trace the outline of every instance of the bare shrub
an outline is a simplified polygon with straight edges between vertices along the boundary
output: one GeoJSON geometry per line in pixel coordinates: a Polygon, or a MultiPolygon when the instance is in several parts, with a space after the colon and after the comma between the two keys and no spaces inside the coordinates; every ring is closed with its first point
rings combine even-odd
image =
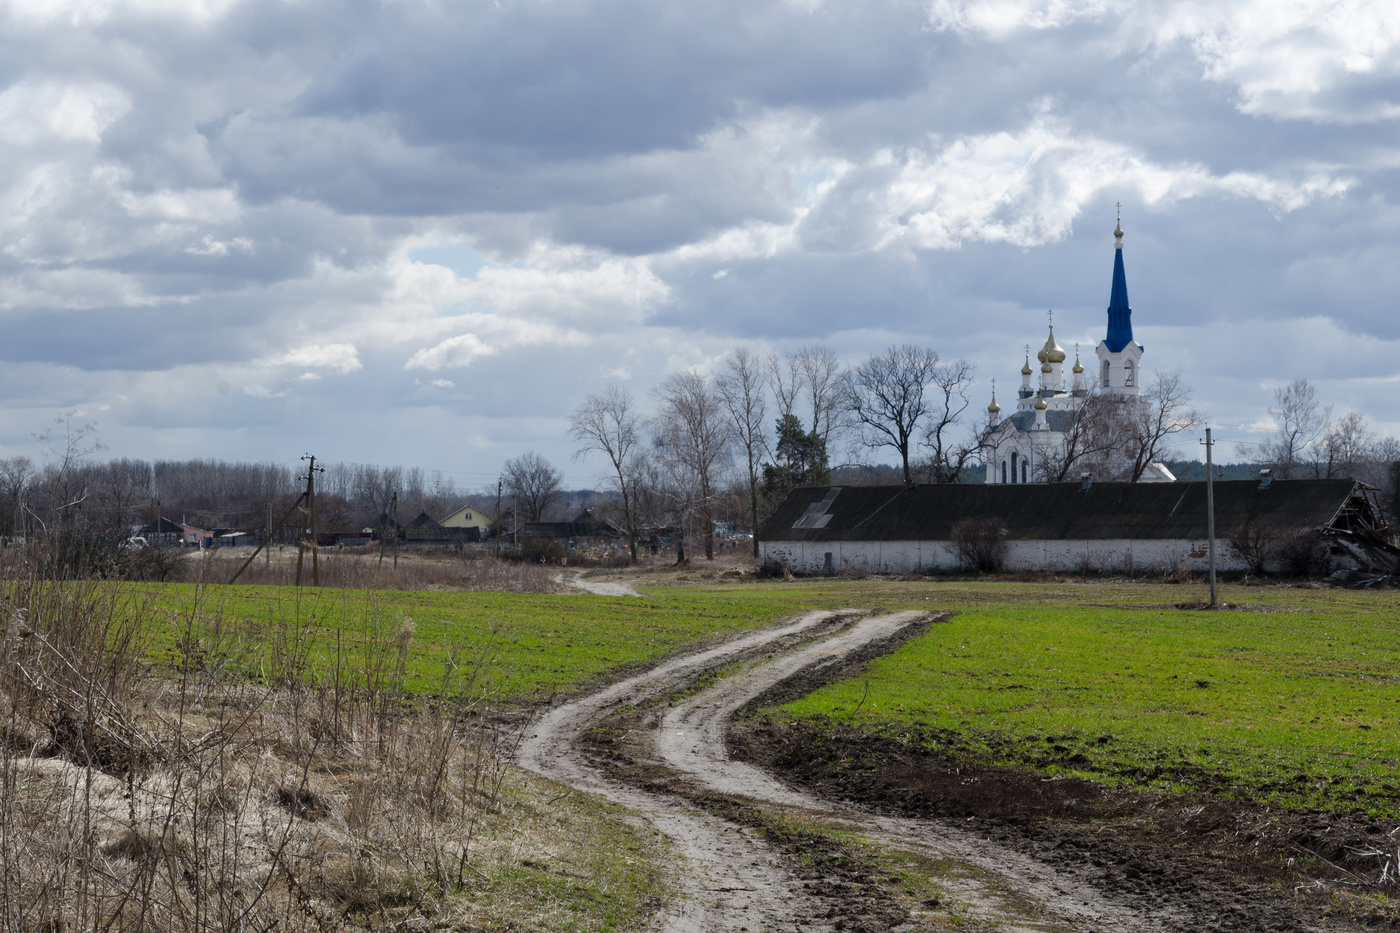
{"type": "Polygon", "coordinates": [[[1007,532],[1001,520],[995,517],[962,519],[951,530],[951,539],[954,552],[964,569],[982,572],[998,572],[1002,570],[1007,552],[1007,532]]]}
{"type": "Polygon", "coordinates": [[[1273,558],[1278,542],[1277,535],[1251,522],[1245,524],[1232,533],[1228,539],[1229,546],[1246,564],[1250,573],[1261,575],[1266,572],[1266,566],[1273,558]]]}
{"type": "Polygon", "coordinates": [[[1316,531],[1309,529],[1303,529],[1294,531],[1277,533],[1274,538],[1273,550],[1283,573],[1294,576],[1305,576],[1313,574],[1322,569],[1325,558],[1325,552],[1321,538],[1316,531]]]}

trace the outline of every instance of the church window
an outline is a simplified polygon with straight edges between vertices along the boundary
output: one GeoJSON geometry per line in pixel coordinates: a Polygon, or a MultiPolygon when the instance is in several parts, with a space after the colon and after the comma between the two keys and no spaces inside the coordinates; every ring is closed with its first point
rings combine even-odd
{"type": "Polygon", "coordinates": [[[1024,484],[1028,482],[1027,475],[1027,467],[1028,463],[1026,459],[1023,458],[1021,462],[1021,483],[1024,484]]]}
{"type": "Polygon", "coordinates": [[[1011,480],[1013,484],[1017,481],[1016,478],[1017,473],[1018,455],[1015,451],[1011,455],[1011,480]]]}
{"type": "Polygon", "coordinates": [[[1130,360],[1125,362],[1125,386],[1134,386],[1134,371],[1133,362],[1130,360]]]}
{"type": "Polygon", "coordinates": [[[1007,463],[1004,459],[1001,464],[1001,483],[1006,485],[1007,481],[1007,463]]]}
{"type": "Polygon", "coordinates": [[[1101,367],[1101,385],[1105,388],[1109,387],[1110,383],[1110,364],[1108,360],[1103,360],[1101,367]]]}

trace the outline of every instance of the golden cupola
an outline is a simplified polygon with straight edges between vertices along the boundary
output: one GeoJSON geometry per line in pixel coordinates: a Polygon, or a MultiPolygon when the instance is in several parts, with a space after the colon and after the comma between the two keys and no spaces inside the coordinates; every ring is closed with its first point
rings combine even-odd
{"type": "Polygon", "coordinates": [[[1046,343],[1037,355],[1038,360],[1045,364],[1063,363],[1066,359],[1066,353],[1057,343],[1054,336],[1052,323],[1049,328],[1049,333],[1046,343]]]}

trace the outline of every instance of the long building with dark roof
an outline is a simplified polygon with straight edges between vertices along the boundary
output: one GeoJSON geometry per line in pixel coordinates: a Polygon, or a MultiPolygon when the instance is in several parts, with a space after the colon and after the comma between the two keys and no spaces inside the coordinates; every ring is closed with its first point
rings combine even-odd
{"type": "MultiPolygon", "coordinates": [[[[968,520],[992,519],[1004,537],[1006,570],[1133,570],[1163,572],[1205,569],[1208,552],[1206,483],[1087,483],[947,485],[797,488],[760,530],[761,560],[801,573],[837,572],[848,569],[870,572],[912,572],[958,568],[963,562],[954,544],[954,528],[968,520]]],[[[1386,517],[1368,486],[1348,479],[1215,482],[1214,486],[1217,565],[1222,570],[1248,570],[1251,558],[1230,542],[1282,540],[1300,534],[1316,534],[1332,566],[1370,567],[1400,555],[1386,517]]]]}

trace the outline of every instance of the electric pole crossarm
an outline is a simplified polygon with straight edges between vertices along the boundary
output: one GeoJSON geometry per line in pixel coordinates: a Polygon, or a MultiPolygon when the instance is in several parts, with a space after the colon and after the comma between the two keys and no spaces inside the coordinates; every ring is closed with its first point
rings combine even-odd
{"type": "Polygon", "coordinates": [[[267,536],[253,553],[244,563],[229,581],[229,585],[233,585],[253,560],[271,541],[276,534],[293,514],[297,511],[305,497],[304,492],[293,504],[277,525],[270,530],[267,536]]]}

